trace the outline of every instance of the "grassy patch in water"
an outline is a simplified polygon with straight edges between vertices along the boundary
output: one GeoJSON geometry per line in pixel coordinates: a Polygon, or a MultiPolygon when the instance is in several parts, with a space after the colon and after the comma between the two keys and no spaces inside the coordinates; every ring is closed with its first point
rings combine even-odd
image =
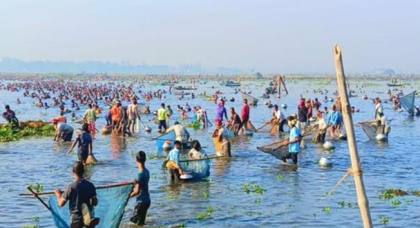
{"type": "Polygon", "coordinates": [[[387,216],[379,216],[380,222],[382,224],[386,226],[387,224],[388,226],[389,221],[389,217],[387,216]]]}
{"type": "Polygon", "coordinates": [[[259,194],[263,194],[264,191],[267,191],[260,186],[256,184],[245,183],[243,187],[243,190],[248,194],[252,192],[255,193],[259,194]]]}
{"type": "Polygon", "coordinates": [[[210,205],[209,205],[206,210],[207,211],[201,212],[196,216],[197,221],[198,220],[203,220],[207,218],[211,217],[212,212],[214,211],[212,206],[210,205]]]}
{"type": "Polygon", "coordinates": [[[381,191],[378,196],[380,200],[381,199],[391,199],[397,196],[403,196],[408,195],[408,192],[405,191],[400,189],[390,188],[391,189],[386,189],[381,191]]]}
{"type": "Polygon", "coordinates": [[[45,124],[43,125],[39,124],[37,125],[33,124],[31,125],[20,125],[23,127],[17,127],[13,128],[9,125],[4,125],[0,126],[0,142],[4,142],[17,141],[25,137],[29,137],[36,136],[40,137],[47,136],[54,136],[55,134],[55,130],[53,125],[49,124],[45,124]]]}

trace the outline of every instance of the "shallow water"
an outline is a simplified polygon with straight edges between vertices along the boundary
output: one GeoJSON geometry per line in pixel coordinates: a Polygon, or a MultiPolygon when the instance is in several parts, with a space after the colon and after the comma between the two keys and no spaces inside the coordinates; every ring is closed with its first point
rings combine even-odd
{"type": "MultiPolygon", "coordinates": [[[[327,152],[312,143],[307,143],[299,158],[299,169],[294,169],[281,165],[277,159],[256,149],[256,147],[272,142],[276,138],[264,133],[257,133],[251,137],[241,136],[233,142],[233,158],[212,160],[210,180],[201,182],[169,184],[161,167],[162,159],[150,159],[146,164],[151,173],[150,188],[152,203],[147,220],[149,226],[166,226],[178,224],[184,224],[189,227],[362,227],[352,175],[339,186],[332,196],[327,197],[327,193],[345,173],[350,164],[346,141],[332,141],[336,147],[335,152],[327,152]],[[257,184],[265,190],[263,194],[251,193],[247,194],[243,189],[245,183],[257,184]],[[321,168],[315,162],[321,157],[329,157],[334,165],[330,168],[321,168]],[[205,212],[209,205],[214,209],[210,217],[201,220],[195,219],[200,212],[205,212]],[[345,201],[345,206],[338,205],[340,201],[345,201]],[[329,213],[324,211],[326,206],[330,209],[329,213]]],[[[388,143],[377,143],[368,139],[359,127],[355,127],[360,159],[373,222],[376,227],[380,225],[380,216],[389,216],[389,227],[420,227],[420,218],[417,214],[420,199],[415,196],[398,197],[402,204],[395,206],[390,201],[377,198],[379,191],[388,188],[401,188],[405,190],[418,190],[420,182],[418,178],[420,157],[417,149],[420,145],[418,138],[419,118],[409,118],[406,114],[393,111],[389,103],[384,105],[388,119],[395,118],[391,125],[392,129],[388,143]]],[[[25,192],[28,184],[42,183],[46,191],[61,188],[72,181],[71,166],[76,159],[76,155],[65,155],[70,144],[56,144],[49,138],[33,138],[20,141],[0,144],[0,227],[20,227],[31,224],[39,224],[30,219],[40,217],[39,225],[43,227],[54,227],[50,214],[36,199],[19,197],[18,193],[25,192]]],[[[132,151],[144,150],[149,154],[157,153],[155,142],[149,138],[156,137],[156,125],[148,121],[152,116],[142,117],[153,130],[151,134],[142,132],[132,138],[113,138],[98,134],[94,142],[94,154],[101,163],[89,168],[89,175],[92,182],[98,185],[129,181],[135,178],[137,172],[132,151]]],[[[58,108],[43,109],[35,107],[31,98],[23,98],[22,92],[14,93],[0,91],[1,103],[11,105],[20,120],[38,119],[49,120],[58,114],[58,108]],[[17,105],[15,101],[19,96],[23,104],[17,105]]],[[[306,82],[293,83],[289,82],[288,89],[292,93],[280,99],[270,98],[274,104],[288,104],[287,114],[295,113],[298,96],[322,99],[324,95],[315,94],[311,91],[317,88],[328,88],[330,97],[335,89],[335,85],[323,86],[310,85],[306,82]]],[[[210,119],[214,119],[214,104],[198,96],[192,100],[188,98],[181,101],[167,95],[163,102],[170,104],[174,111],[177,104],[184,105],[187,101],[191,106],[200,105],[206,109],[210,119]]],[[[371,100],[362,100],[360,93],[358,98],[351,98],[350,104],[362,110],[353,115],[354,123],[372,118],[374,108],[371,100]]],[[[263,105],[260,98],[259,106],[251,108],[251,120],[257,128],[270,117],[272,110],[263,105]]],[[[209,154],[213,154],[213,144],[210,135],[213,129],[194,131],[189,129],[195,139],[199,139],[209,154]]],[[[242,82],[246,90],[253,90],[253,96],[260,97],[268,82],[253,82],[242,82]]],[[[227,102],[226,108],[235,107],[239,113],[241,105],[240,94],[234,94],[233,88],[221,87],[227,98],[236,97],[236,102],[227,102]]],[[[386,97],[387,88],[382,85],[363,88],[369,97],[386,97]]],[[[212,85],[218,86],[214,81],[201,86],[196,95],[204,90],[209,94],[213,93],[212,85]]],[[[134,204],[134,200],[130,201],[123,221],[127,221],[134,204]]],[[[162,101],[154,100],[148,104],[152,110],[156,110],[162,101]]],[[[104,124],[103,118],[97,122],[98,129],[104,124]]],[[[403,88],[405,93],[411,92],[414,88],[403,88]]],[[[160,88],[148,86],[148,89],[160,88]]]]}

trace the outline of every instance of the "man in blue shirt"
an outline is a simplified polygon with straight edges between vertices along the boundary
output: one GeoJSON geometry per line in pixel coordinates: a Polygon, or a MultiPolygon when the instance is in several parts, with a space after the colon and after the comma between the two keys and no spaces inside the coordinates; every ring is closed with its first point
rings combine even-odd
{"type": "Polygon", "coordinates": [[[171,178],[174,179],[174,173],[179,174],[179,176],[183,174],[183,171],[179,166],[180,149],[182,144],[181,143],[178,139],[174,143],[174,147],[169,153],[165,161],[166,163],[165,167],[166,166],[170,171],[171,173],[171,178]]]}
{"type": "Polygon", "coordinates": [[[223,99],[220,99],[219,103],[216,108],[216,119],[221,119],[219,120],[223,121],[223,117],[225,117],[225,119],[228,119],[227,114],[226,108],[224,107],[224,103],[225,103],[223,99]]]}
{"type": "Polygon", "coordinates": [[[342,121],[341,113],[336,110],[336,105],[333,104],[331,107],[331,111],[328,113],[327,124],[330,129],[330,133],[331,137],[333,137],[336,130],[340,131],[340,125],[342,121]]]}
{"type": "Polygon", "coordinates": [[[145,152],[141,151],[136,154],[136,164],[138,168],[138,175],[135,181],[135,186],[133,190],[130,195],[130,197],[137,196],[136,201],[137,201],[133,212],[133,216],[131,217],[130,221],[138,225],[143,226],[145,223],[146,215],[151,203],[149,192],[149,184],[150,174],[148,170],[145,166],[146,156],[145,152]]]}
{"type": "Polygon", "coordinates": [[[280,160],[285,164],[286,164],[286,159],[292,158],[291,159],[293,160],[293,164],[297,165],[298,155],[300,151],[300,142],[302,138],[301,132],[299,130],[296,126],[297,120],[294,116],[291,116],[287,117],[288,124],[291,130],[290,129],[290,134],[288,140],[288,142],[284,145],[288,145],[288,147],[289,153],[280,160]]]}

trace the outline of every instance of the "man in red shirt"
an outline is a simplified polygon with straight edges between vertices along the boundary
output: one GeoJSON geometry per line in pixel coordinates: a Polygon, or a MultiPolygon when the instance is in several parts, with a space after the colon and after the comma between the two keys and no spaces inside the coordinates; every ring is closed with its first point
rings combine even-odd
{"type": "Polygon", "coordinates": [[[247,99],[244,99],[243,101],[243,105],[241,110],[241,114],[242,124],[244,129],[247,130],[248,123],[249,119],[250,111],[250,107],[249,107],[247,99]]]}

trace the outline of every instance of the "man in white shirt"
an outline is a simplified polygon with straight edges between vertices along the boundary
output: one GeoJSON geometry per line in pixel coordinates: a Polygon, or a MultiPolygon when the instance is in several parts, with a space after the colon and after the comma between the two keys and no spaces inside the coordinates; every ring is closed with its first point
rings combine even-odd
{"type": "Polygon", "coordinates": [[[285,122],[286,124],[286,119],[284,115],[278,107],[278,105],[274,105],[273,117],[271,121],[271,123],[276,124],[278,123],[279,125],[279,132],[284,132],[284,129],[283,129],[285,122]]]}
{"type": "Polygon", "coordinates": [[[387,136],[388,136],[389,133],[391,129],[389,125],[388,121],[384,114],[382,112],[378,112],[378,115],[379,119],[378,117],[380,124],[380,133],[382,133],[387,136]]]}
{"type": "Polygon", "coordinates": [[[180,141],[183,147],[185,148],[186,144],[187,144],[190,137],[190,135],[186,128],[181,125],[180,125],[178,121],[176,121],[173,126],[167,129],[166,132],[167,133],[171,131],[173,131],[175,132],[176,140],[180,141]]]}
{"type": "Polygon", "coordinates": [[[384,113],[383,111],[383,107],[381,102],[379,98],[380,97],[376,97],[374,101],[375,103],[375,119],[379,119],[379,118],[378,114],[380,113],[384,113]]]}

